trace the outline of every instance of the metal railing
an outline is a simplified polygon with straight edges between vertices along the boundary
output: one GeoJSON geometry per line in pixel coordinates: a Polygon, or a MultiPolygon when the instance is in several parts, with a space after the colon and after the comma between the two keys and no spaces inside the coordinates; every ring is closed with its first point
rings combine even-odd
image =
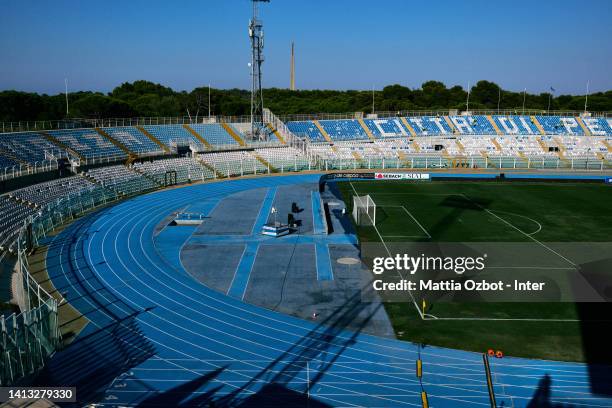
{"type": "Polygon", "coordinates": [[[23,176],[28,175],[46,172],[58,169],[58,160],[48,160],[50,161],[35,162],[30,165],[25,165],[21,164],[17,166],[8,167],[0,168],[0,181],[7,180],[23,176]]]}
{"type": "Polygon", "coordinates": [[[77,118],[58,120],[28,121],[4,122],[0,122],[0,133],[25,132],[30,131],[95,128],[135,126],[158,125],[204,124],[225,122],[230,123],[250,123],[250,116],[231,116],[217,115],[215,116],[152,117],[114,118],[77,118]]]}
{"type": "MultiPolygon", "coordinates": [[[[58,120],[28,121],[0,122],[0,133],[87,128],[95,128],[155,125],[175,125],[217,123],[223,122],[230,123],[250,123],[250,116],[246,115],[234,116],[214,115],[216,116],[149,117],[117,118],[77,118],[58,120]]],[[[585,112],[581,111],[541,110],[517,108],[513,109],[470,109],[470,115],[513,115],[566,116],[583,116],[585,112]]],[[[369,117],[363,112],[343,112],[339,113],[312,113],[276,115],[282,122],[293,121],[318,120],[334,120],[364,118],[369,117]]],[[[422,110],[380,111],[375,112],[374,116],[379,118],[396,117],[427,116],[446,116],[461,113],[461,110],[447,109],[432,110],[427,108],[422,110]]],[[[612,117],[612,112],[588,112],[593,117],[612,117]]]]}
{"type": "MultiPolygon", "coordinates": [[[[584,111],[553,111],[526,109],[505,109],[501,110],[481,109],[474,109],[469,112],[472,115],[493,115],[548,116],[558,116],[575,117],[584,115],[584,111]]],[[[369,118],[369,115],[364,115],[363,112],[345,112],[343,113],[317,113],[277,115],[283,122],[296,121],[323,120],[335,120],[369,118]]],[[[385,111],[375,112],[373,118],[415,117],[424,116],[430,116],[439,117],[453,115],[459,115],[463,112],[445,109],[443,110],[414,110],[392,111],[385,111]]],[[[591,117],[612,117],[612,112],[590,112],[591,117]]]]}

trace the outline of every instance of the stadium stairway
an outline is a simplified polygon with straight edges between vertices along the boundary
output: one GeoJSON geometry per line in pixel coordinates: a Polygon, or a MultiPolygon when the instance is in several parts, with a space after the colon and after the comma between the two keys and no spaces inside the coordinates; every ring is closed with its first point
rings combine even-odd
{"type": "Polygon", "coordinates": [[[402,163],[406,166],[411,165],[408,167],[412,168],[412,161],[408,158],[404,152],[400,151],[398,151],[398,156],[402,163]]]}
{"type": "MultiPolygon", "coordinates": [[[[548,153],[549,152],[548,147],[544,141],[543,141],[541,137],[536,137],[536,139],[541,148],[544,153],[548,153]]],[[[541,129],[541,126],[540,127],[541,129]]]]}
{"type": "MultiPolygon", "coordinates": [[[[497,135],[502,135],[502,133],[501,131],[495,122],[491,115],[487,115],[486,117],[490,124],[491,124],[497,135]]],[[[500,150],[501,152],[501,149],[500,150]]]]}
{"type": "Polygon", "coordinates": [[[164,152],[169,153],[171,152],[169,147],[167,146],[149,132],[141,126],[136,126],[136,129],[142,133],[160,147],[164,152]]]}
{"type": "Polygon", "coordinates": [[[525,163],[529,164],[529,160],[525,154],[524,152],[518,151],[518,155],[525,163]]]}
{"type": "Polygon", "coordinates": [[[114,145],[124,152],[125,152],[128,157],[127,164],[131,163],[139,156],[130,150],[122,143],[110,136],[107,132],[100,128],[97,127],[93,129],[100,135],[105,138],[109,141],[114,145]]]}
{"type": "Polygon", "coordinates": [[[375,141],[375,138],[371,131],[367,126],[363,120],[363,119],[360,118],[356,120],[358,121],[358,122],[363,129],[366,134],[370,140],[375,141]]]}
{"type": "Polygon", "coordinates": [[[417,136],[415,131],[413,127],[410,124],[405,117],[401,117],[400,119],[401,121],[413,137],[415,137],[417,136]]]}
{"type": "Polygon", "coordinates": [[[414,148],[417,153],[420,153],[421,151],[420,145],[419,145],[415,139],[414,141],[413,139],[412,144],[414,148]]]}
{"type": "Polygon", "coordinates": [[[612,153],[612,145],[608,142],[606,140],[602,140],[601,143],[606,147],[608,152],[612,153]]]}
{"type": "Polygon", "coordinates": [[[561,161],[567,162],[569,161],[566,156],[567,149],[560,138],[559,137],[555,137],[554,139],[557,144],[557,146],[559,150],[557,153],[561,161]]]}
{"type": "Polygon", "coordinates": [[[357,152],[355,151],[351,151],[352,155],[359,164],[363,167],[365,164],[363,157],[357,152]]]}
{"type": "Polygon", "coordinates": [[[453,134],[460,134],[459,130],[458,130],[449,116],[444,116],[444,118],[448,126],[450,127],[453,134]]]}
{"type": "Polygon", "coordinates": [[[499,153],[501,153],[503,152],[503,148],[502,147],[499,143],[496,138],[491,138],[491,141],[492,143],[496,148],[499,153]]]}
{"type": "Polygon", "coordinates": [[[48,141],[56,145],[65,151],[66,151],[84,161],[86,161],[85,157],[80,153],[70,147],[64,143],[60,141],[49,133],[45,131],[39,131],[38,134],[39,134],[48,141]]]}
{"type": "Polygon", "coordinates": [[[489,157],[488,152],[484,150],[483,149],[480,153],[482,157],[486,159],[487,164],[487,168],[490,167],[494,168],[498,168],[498,164],[497,166],[492,159],[489,157]]]}
{"type": "Polygon", "coordinates": [[[139,169],[131,166],[129,166],[128,169],[153,182],[157,185],[163,187],[163,184],[158,180],[154,177],[139,169]]]}
{"type": "Polygon", "coordinates": [[[246,144],[244,141],[238,134],[230,125],[225,122],[221,122],[221,125],[228,134],[241,146],[246,146],[246,144]]]}
{"type": "Polygon", "coordinates": [[[455,142],[460,152],[460,153],[464,154],[465,153],[465,149],[462,143],[457,139],[456,138],[455,142]]]}
{"type": "Polygon", "coordinates": [[[226,178],[227,176],[219,171],[215,168],[209,164],[207,163],[198,156],[196,159],[200,165],[213,172],[214,173],[216,178],[226,178]]]}
{"type": "Polygon", "coordinates": [[[592,135],[590,131],[583,121],[579,116],[576,116],[575,118],[577,122],[582,129],[585,135],[588,136],[592,136],[592,135]]]}
{"type": "Polygon", "coordinates": [[[266,125],[267,127],[278,140],[279,140],[281,144],[285,145],[287,144],[286,142],[280,133],[271,123],[267,123],[266,125]]]}
{"type": "Polygon", "coordinates": [[[262,164],[268,169],[270,173],[275,173],[279,172],[277,168],[275,168],[272,164],[255,152],[254,151],[250,153],[262,164]]]}
{"type": "Polygon", "coordinates": [[[183,128],[191,134],[204,145],[207,149],[212,149],[212,145],[202,136],[187,124],[183,124],[183,128]]]}
{"type": "Polygon", "coordinates": [[[30,167],[30,163],[29,163],[18,158],[8,151],[4,149],[0,148],[0,156],[4,156],[13,161],[27,167],[30,167]]]}
{"type": "Polygon", "coordinates": [[[532,122],[536,127],[540,133],[542,135],[546,134],[544,129],[535,116],[530,116],[530,118],[532,122]]]}
{"type": "Polygon", "coordinates": [[[318,120],[312,120],[313,124],[317,127],[322,135],[325,139],[327,141],[332,144],[334,143],[330,136],[325,130],[318,120]]]}

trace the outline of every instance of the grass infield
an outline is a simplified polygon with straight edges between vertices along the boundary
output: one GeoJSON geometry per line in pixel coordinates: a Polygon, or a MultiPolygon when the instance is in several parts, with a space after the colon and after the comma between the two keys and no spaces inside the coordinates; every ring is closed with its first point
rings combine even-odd
{"type": "MultiPolygon", "coordinates": [[[[554,242],[610,242],[612,238],[612,187],[604,184],[517,181],[509,182],[435,181],[431,182],[381,181],[338,182],[350,214],[353,195],[370,195],[378,207],[376,227],[355,226],[361,242],[464,242],[539,242],[544,244],[554,242]]],[[[503,350],[506,355],[570,361],[608,361],[610,356],[603,333],[612,333],[612,309],[609,303],[509,303],[499,302],[477,303],[472,302],[450,303],[439,302],[428,305],[427,312],[436,316],[485,320],[421,320],[412,303],[385,303],[386,310],[391,320],[398,338],[420,343],[482,352],[490,348],[503,350]]]]}

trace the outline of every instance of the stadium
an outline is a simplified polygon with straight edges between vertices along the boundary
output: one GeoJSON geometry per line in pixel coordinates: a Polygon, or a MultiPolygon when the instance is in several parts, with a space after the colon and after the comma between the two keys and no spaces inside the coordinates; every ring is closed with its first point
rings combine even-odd
{"type": "MultiPolygon", "coordinates": [[[[262,88],[263,24],[260,14],[276,5],[254,0],[240,5],[250,9],[249,115],[217,112],[209,115],[133,117],[70,117],[0,122],[0,293],[2,297],[0,406],[199,407],[612,407],[612,356],[608,334],[612,326],[612,112],[589,110],[587,96],[583,110],[551,110],[526,108],[524,92],[522,108],[470,107],[470,88],[464,107],[451,106],[444,109],[376,110],[372,91],[372,110],[346,113],[277,113],[266,105],[266,89],[262,88]]],[[[291,45],[290,91],[295,89],[294,49],[291,45]]]]}

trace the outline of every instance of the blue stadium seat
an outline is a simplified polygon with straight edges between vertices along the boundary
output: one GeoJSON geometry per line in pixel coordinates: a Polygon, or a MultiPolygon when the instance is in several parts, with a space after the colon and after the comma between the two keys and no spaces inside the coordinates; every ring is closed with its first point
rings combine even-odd
{"type": "Polygon", "coordinates": [[[204,145],[194,136],[181,125],[150,125],[142,127],[167,146],[186,145],[194,145],[201,150],[205,150],[206,146],[204,145]]]}
{"type": "Polygon", "coordinates": [[[468,116],[450,116],[451,120],[460,134],[467,134],[490,135],[495,135],[496,131],[486,117],[482,115],[468,116]]]}
{"type": "Polygon", "coordinates": [[[510,116],[498,115],[494,115],[493,119],[500,130],[504,134],[531,135],[539,134],[539,131],[529,116],[509,115],[510,116]]]}
{"type": "Polygon", "coordinates": [[[19,163],[8,157],[3,156],[0,152],[0,169],[11,168],[15,166],[19,167],[19,163]]]}
{"type": "Polygon", "coordinates": [[[287,122],[287,126],[292,133],[299,137],[308,137],[311,141],[316,142],[322,142],[326,140],[316,126],[312,121],[294,121],[292,122],[287,122]]]}
{"type": "Polygon", "coordinates": [[[612,118],[583,118],[582,120],[587,128],[588,128],[592,135],[599,136],[612,136],[612,118]]]}
{"type": "MultiPolygon", "coordinates": [[[[193,124],[189,126],[212,145],[236,145],[238,144],[236,140],[219,124],[193,124]]],[[[232,128],[237,134],[241,134],[233,127],[232,128]]]]}
{"type": "Polygon", "coordinates": [[[369,139],[365,131],[357,120],[351,119],[346,120],[323,120],[319,121],[324,130],[328,133],[331,139],[339,141],[348,140],[369,139]]]}
{"type": "Polygon", "coordinates": [[[125,146],[131,151],[138,154],[160,154],[164,152],[162,148],[140,131],[134,127],[118,127],[116,128],[104,128],[103,130],[116,140],[123,144],[125,146]]]}
{"type": "Polygon", "coordinates": [[[559,135],[584,135],[584,132],[574,117],[545,116],[536,116],[536,118],[546,133],[546,134],[559,135]]]}
{"type": "Polygon", "coordinates": [[[452,134],[452,130],[445,121],[444,117],[440,116],[421,116],[417,117],[408,117],[406,118],[409,124],[410,124],[417,135],[431,135],[452,134]]]}
{"type": "Polygon", "coordinates": [[[125,157],[126,153],[98,133],[92,129],[71,129],[67,130],[57,130],[47,132],[52,136],[58,140],[87,158],[125,157]]]}
{"type": "Polygon", "coordinates": [[[0,147],[11,154],[15,157],[21,160],[32,164],[41,162],[47,159],[52,155],[57,158],[66,157],[66,152],[47,140],[38,133],[34,132],[22,132],[20,133],[13,133],[0,135],[0,147]]]}
{"type": "Polygon", "coordinates": [[[364,122],[368,128],[375,137],[389,137],[407,135],[409,134],[407,128],[406,130],[399,118],[388,118],[386,119],[365,119],[364,122]]]}

